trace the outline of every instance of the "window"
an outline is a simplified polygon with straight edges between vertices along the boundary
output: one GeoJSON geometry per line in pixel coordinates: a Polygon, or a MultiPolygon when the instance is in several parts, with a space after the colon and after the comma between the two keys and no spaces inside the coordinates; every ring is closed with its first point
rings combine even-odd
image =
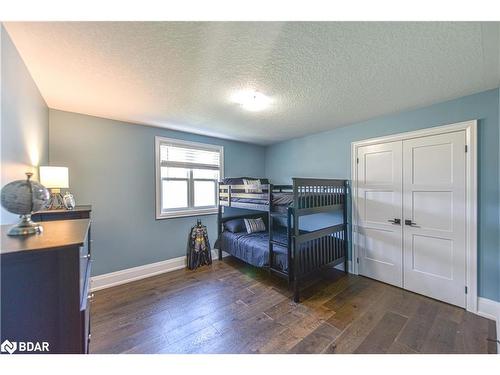
{"type": "Polygon", "coordinates": [[[156,161],[156,219],[208,214],[217,213],[218,195],[217,183],[223,176],[223,146],[190,142],[160,137],[156,137],[155,147],[156,161]]]}

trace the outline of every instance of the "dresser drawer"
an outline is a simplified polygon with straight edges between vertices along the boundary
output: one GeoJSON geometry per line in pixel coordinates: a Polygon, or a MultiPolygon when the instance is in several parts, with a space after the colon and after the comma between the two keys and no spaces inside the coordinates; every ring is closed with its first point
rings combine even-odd
{"type": "Polygon", "coordinates": [[[91,262],[80,259],[80,267],[83,267],[83,264],[86,264],[85,269],[86,270],[80,269],[80,303],[81,309],[84,309],[88,299],[90,299],[90,287],[91,277],[90,279],[91,271],[91,262]]]}
{"type": "Polygon", "coordinates": [[[85,355],[89,353],[89,349],[91,337],[90,323],[90,313],[91,305],[92,304],[88,303],[85,309],[81,311],[81,317],[82,345],[82,351],[85,355]]]}
{"type": "Polygon", "coordinates": [[[91,257],[89,249],[89,239],[87,234],[87,238],[86,238],[83,246],[80,246],[79,252],[80,264],[80,295],[83,295],[83,290],[85,287],[85,283],[87,275],[87,269],[89,266],[91,262],[91,257]]]}
{"type": "Polygon", "coordinates": [[[89,231],[88,230],[87,235],[83,244],[80,248],[80,256],[82,257],[88,254],[90,254],[90,241],[91,243],[90,234],[90,228],[89,231]]]}
{"type": "Polygon", "coordinates": [[[87,267],[88,269],[90,263],[87,258],[82,258],[81,256],[80,261],[80,269],[79,273],[80,287],[80,296],[83,298],[85,292],[84,290],[86,286],[87,278],[87,267]]]}
{"type": "Polygon", "coordinates": [[[90,311],[93,298],[93,294],[90,290],[90,285],[91,263],[87,261],[87,268],[85,272],[84,285],[81,301],[80,311],[81,337],[80,336],[81,342],[82,352],[86,354],[89,352],[89,344],[91,336],[90,323],[90,311]]]}

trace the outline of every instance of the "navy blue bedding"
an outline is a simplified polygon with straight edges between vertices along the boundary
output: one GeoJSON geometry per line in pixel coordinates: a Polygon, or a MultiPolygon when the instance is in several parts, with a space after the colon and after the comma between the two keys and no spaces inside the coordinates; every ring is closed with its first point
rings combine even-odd
{"type": "MultiPolygon", "coordinates": [[[[269,266],[269,255],[268,232],[260,232],[248,234],[244,232],[233,233],[228,231],[223,231],[219,240],[219,245],[222,250],[256,267],[265,267],[269,266]]],[[[286,272],[288,269],[287,249],[277,245],[273,245],[274,255],[273,267],[286,272]]],[[[281,228],[273,232],[273,239],[283,243],[287,242],[286,228],[281,228]]]]}

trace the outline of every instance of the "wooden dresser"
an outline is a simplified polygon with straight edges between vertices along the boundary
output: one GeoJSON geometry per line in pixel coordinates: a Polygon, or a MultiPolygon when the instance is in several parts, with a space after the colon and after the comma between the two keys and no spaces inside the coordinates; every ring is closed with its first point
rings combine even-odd
{"type": "Polygon", "coordinates": [[[19,353],[20,342],[47,342],[49,346],[49,353],[88,353],[90,337],[90,304],[91,300],[90,285],[91,262],[90,219],[57,220],[43,222],[43,232],[37,235],[12,237],[6,234],[11,225],[1,225],[1,343],[5,340],[18,343],[16,353],[19,353]]]}

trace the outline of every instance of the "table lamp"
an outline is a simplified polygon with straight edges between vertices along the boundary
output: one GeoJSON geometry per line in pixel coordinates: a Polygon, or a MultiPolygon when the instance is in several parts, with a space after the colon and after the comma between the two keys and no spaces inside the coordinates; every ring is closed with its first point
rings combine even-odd
{"type": "Polygon", "coordinates": [[[61,194],[61,189],[68,188],[69,186],[69,178],[68,167],[41,166],[39,168],[40,179],[40,183],[51,191],[50,199],[47,206],[48,209],[59,209],[64,208],[63,198],[61,194]]]}

